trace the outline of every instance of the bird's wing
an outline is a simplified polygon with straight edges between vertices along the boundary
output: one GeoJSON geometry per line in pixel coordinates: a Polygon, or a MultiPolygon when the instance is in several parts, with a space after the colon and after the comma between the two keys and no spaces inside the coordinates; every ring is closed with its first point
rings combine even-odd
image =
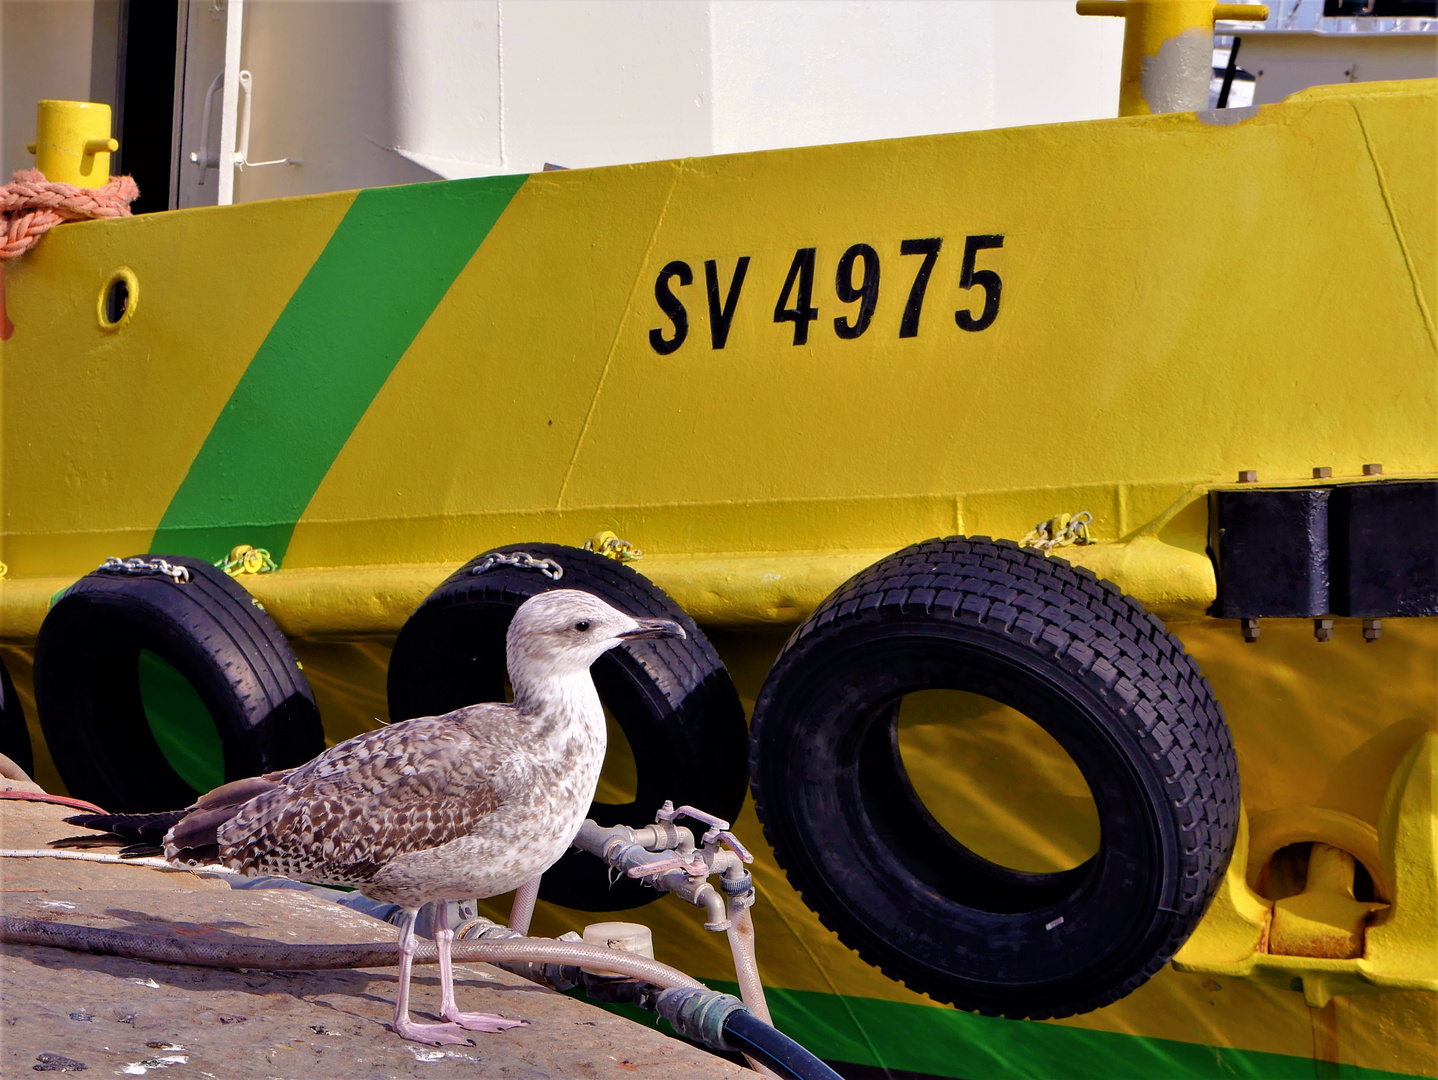
{"type": "Polygon", "coordinates": [[[474,706],[462,711],[471,722],[457,724],[455,715],[411,720],[371,732],[331,748],[306,765],[289,773],[278,785],[242,806],[218,832],[221,856],[234,869],[360,883],[397,855],[428,849],[472,833],[525,782],[523,762],[513,751],[514,739],[505,737],[513,711],[504,706],[474,706]]]}
{"type": "Polygon", "coordinates": [[[293,791],[348,797],[379,793],[413,785],[425,790],[451,783],[469,784],[477,767],[480,772],[497,768],[514,740],[507,737],[513,726],[513,709],[503,704],[474,705],[440,716],[411,719],[364,733],[329,748],[304,765],[284,773],[279,782],[293,791]]]}

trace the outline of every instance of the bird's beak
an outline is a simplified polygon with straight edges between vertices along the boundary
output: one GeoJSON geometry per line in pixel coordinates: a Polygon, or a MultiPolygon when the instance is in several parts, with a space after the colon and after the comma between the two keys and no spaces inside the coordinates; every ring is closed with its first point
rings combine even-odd
{"type": "Polygon", "coordinates": [[[641,639],[670,638],[685,639],[687,635],[682,627],[674,621],[659,619],[639,619],[635,628],[621,632],[616,636],[625,641],[641,639]]]}

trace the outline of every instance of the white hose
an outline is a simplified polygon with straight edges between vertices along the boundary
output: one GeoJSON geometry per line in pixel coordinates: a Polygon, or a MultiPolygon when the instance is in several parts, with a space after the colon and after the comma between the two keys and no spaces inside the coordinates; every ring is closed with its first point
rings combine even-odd
{"type": "Polygon", "coordinates": [[[537,877],[521,886],[516,890],[508,926],[522,935],[527,935],[534,911],[541,879],[537,877]]]}
{"type": "MultiPolygon", "coordinates": [[[[296,944],[253,939],[234,939],[217,942],[111,930],[0,915],[0,941],[60,948],[157,962],[216,967],[244,967],[259,970],[302,970],[381,966],[399,963],[399,941],[340,944],[296,944]]],[[[454,942],[451,953],[455,962],[530,963],[599,967],[662,987],[706,988],[701,982],[673,968],[646,957],[587,944],[539,938],[510,938],[506,939],[454,942]]],[[[434,942],[419,942],[414,955],[414,963],[437,963],[438,947],[434,942]]]]}
{"type": "Polygon", "coordinates": [[[117,854],[56,849],[0,849],[0,858],[48,858],[143,867],[174,872],[219,874],[226,875],[235,873],[232,869],[217,865],[198,867],[175,866],[158,857],[141,857],[127,858],[117,854]]]}
{"type": "Polygon", "coordinates": [[[773,1026],[757,964],[755,944],[755,932],[750,909],[746,907],[738,915],[731,915],[731,925],[727,933],[733,955],[737,979],[742,1000],[764,1023],[773,1026]]]}

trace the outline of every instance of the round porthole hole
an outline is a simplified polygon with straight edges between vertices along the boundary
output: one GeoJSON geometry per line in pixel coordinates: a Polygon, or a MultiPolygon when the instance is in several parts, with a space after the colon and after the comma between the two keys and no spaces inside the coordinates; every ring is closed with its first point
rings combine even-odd
{"type": "Polygon", "coordinates": [[[101,329],[107,331],[118,331],[131,320],[138,303],[139,293],[138,282],[134,272],[127,267],[121,267],[110,275],[100,293],[97,306],[97,316],[101,329]]]}

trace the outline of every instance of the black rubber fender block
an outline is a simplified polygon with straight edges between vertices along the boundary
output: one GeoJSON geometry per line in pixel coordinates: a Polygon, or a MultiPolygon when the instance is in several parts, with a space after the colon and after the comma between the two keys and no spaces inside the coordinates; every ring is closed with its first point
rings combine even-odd
{"type": "Polygon", "coordinates": [[[11,678],[2,661],[0,661],[0,751],[29,775],[33,775],[34,768],[32,747],[22,705],[17,695],[11,678]]]}
{"type": "MultiPolygon", "coordinates": [[[[741,808],[747,785],[747,744],[743,708],[729,674],[708,639],[667,594],[626,565],[583,549],[546,543],[509,544],[475,556],[440,585],[407,620],[397,639],[388,671],[388,697],[391,721],[445,713],[470,704],[505,700],[505,635],[515,610],[529,597],[556,588],[584,589],[633,616],[672,619],[684,627],[688,638],[634,641],[610,650],[591,669],[601,700],[630,742],[637,769],[636,799],[623,805],[594,802],[589,815],[602,825],[647,823],[666,799],[691,805],[732,820],[741,808]]],[[[571,852],[543,876],[540,897],[563,906],[589,911],[623,910],[651,902],[660,894],[630,878],[609,883],[607,867],[588,853],[571,852]]]]}
{"type": "Polygon", "coordinates": [[[1238,826],[1239,782],[1231,735],[1210,686],[1178,640],[1136,600],[1086,570],[1005,541],[957,537],[916,543],[861,572],[824,601],[791,638],[765,681],[751,726],[751,770],[756,809],[777,858],[807,903],[842,940],[891,977],[959,1008],[1008,1017],[1050,1018],[1089,1011],[1124,997],[1158,971],[1196,928],[1228,865],[1238,826]],[[905,694],[936,688],[969,691],[1012,707],[1043,727],[1074,760],[1092,792],[1102,832],[1097,853],[1081,865],[1057,873],[1028,873],[991,863],[952,837],[926,809],[905,772],[898,748],[897,707],[905,694]]]}
{"type": "Polygon", "coordinates": [[[271,617],[238,582],[201,559],[147,555],[129,561],[131,570],[115,569],[118,559],[79,580],[57,598],[41,627],[36,644],[35,685],[38,717],[55,764],[71,793],[118,813],[161,811],[189,805],[200,793],[171,766],[154,735],[142,698],[140,668],[142,651],[157,655],[191,686],[210,717],[185,717],[187,725],[212,724],[223,754],[223,780],[230,781],[303,764],[325,748],[323,733],[313,694],[296,656],[271,617]]]}

